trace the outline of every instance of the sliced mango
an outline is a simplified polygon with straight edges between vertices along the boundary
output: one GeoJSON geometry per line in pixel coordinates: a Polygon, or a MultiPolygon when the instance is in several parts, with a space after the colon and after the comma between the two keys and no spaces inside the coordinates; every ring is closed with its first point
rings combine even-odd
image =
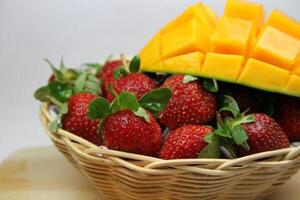
{"type": "Polygon", "coordinates": [[[203,32],[203,28],[200,25],[197,19],[191,19],[186,22],[167,32],[162,35],[161,40],[162,48],[161,46],[162,54],[162,58],[164,59],[179,55],[185,54],[196,51],[207,51],[209,47],[209,35],[207,35],[203,32]]]}
{"type": "Polygon", "coordinates": [[[247,61],[247,62],[238,80],[238,83],[265,90],[266,89],[270,91],[279,92],[281,91],[277,91],[284,87],[284,84],[288,77],[289,73],[289,71],[282,69],[278,67],[258,60],[251,58],[247,61]]]}
{"type": "Polygon", "coordinates": [[[142,66],[144,70],[149,70],[151,71],[156,70],[152,68],[156,63],[160,62],[161,58],[160,51],[160,34],[157,34],[152,38],[144,48],[140,51],[141,65],[142,66]]]}
{"type": "Polygon", "coordinates": [[[214,27],[215,26],[217,22],[218,17],[217,16],[215,12],[214,12],[210,6],[206,5],[204,5],[206,10],[208,14],[211,18],[213,22],[214,27]]]}
{"type": "Polygon", "coordinates": [[[216,78],[222,80],[231,82],[235,82],[238,77],[240,70],[241,70],[244,59],[244,57],[239,55],[218,54],[216,53],[208,53],[206,56],[202,69],[201,74],[204,76],[212,78],[216,78]]]}
{"type": "Polygon", "coordinates": [[[187,54],[186,54],[175,57],[161,61],[165,72],[186,73],[186,74],[199,75],[201,70],[201,69],[205,56],[203,53],[199,52],[195,52],[187,54]]]}
{"type": "Polygon", "coordinates": [[[253,36],[254,30],[253,22],[236,18],[226,17],[222,17],[218,22],[211,38],[211,44],[213,52],[218,53],[233,54],[246,55],[249,47],[251,44],[251,40],[253,36]]]}
{"type": "Polygon", "coordinates": [[[300,51],[300,40],[297,39],[272,27],[267,27],[262,34],[258,40],[255,47],[252,53],[252,56],[257,59],[267,62],[271,64],[276,65],[289,70],[293,67],[297,56],[300,51]]]}
{"type": "Polygon", "coordinates": [[[266,26],[271,26],[280,30],[281,31],[286,33],[290,35],[299,39],[300,39],[300,23],[293,19],[292,19],[286,15],[281,12],[277,10],[273,10],[270,15],[266,23],[266,26]]]}
{"type": "Polygon", "coordinates": [[[291,95],[295,95],[299,96],[300,94],[300,77],[296,75],[290,75],[288,78],[287,82],[284,88],[285,91],[289,91],[291,95]]]}
{"type": "Polygon", "coordinates": [[[262,4],[254,3],[248,1],[238,0],[227,0],[224,13],[225,16],[237,18],[241,18],[241,19],[253,21],[255,29],[255,34],[257,34],[263,25],[265,16],[264,10],[262,4]]]}
{"type": "Polygon", "coordinates": [[[212,31],[214,27],[216,22],[214,16],[214,14],[212,10],[208,10],[206,6],[200,2],[195,5],[191,6],[187,9],[179,16],[173,20],[163,28],[161,28],[163,29],[159,32],[164,33],[168,31],[169,31],[179,25],[193,18],[197,19],[202,26],[202,28],[210,34],[212,31]]]}
{"type": "MultiPolygon", "coordinates": [[[[296,66],[292,71],[292,73],[298,75],[300,78],[300,64],[296,66]]],[[[299,87],[300,87],[300,86],[299,85],[299,87]]]]}

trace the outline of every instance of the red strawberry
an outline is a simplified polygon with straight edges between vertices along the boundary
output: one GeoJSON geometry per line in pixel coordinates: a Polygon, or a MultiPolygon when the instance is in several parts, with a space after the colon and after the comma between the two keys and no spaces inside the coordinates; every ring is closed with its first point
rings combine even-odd
{"type": "MultiPolygon", "coordinates": [[[[122,91],[129,92],[133,93],[137,98],[138,99],[148,92],[156,88],[157,87],[154,81],[150,78],[144,74],[140,73],[131,73],[123,77],[120,77],[119,80],[113,82],[113,87],[116,93],[118,94],[122,91]]],[[[114,97],[109,91],[107,98],[110,102],[113,101],[114,97]]]]}
{"type": "Polygon", "coordinates": [[[175,75],[168,78],[161,87],[170,88],[172,91],[172,97],[168,105],[165,110],[161,113],[159,115],[160,122],[171,129],[175,129],[181,126],[188,124],[204,124],[208,123],[214,119],[216,111],[216,100],[215,96],[211,93],[205,90],[202,85],[199,81],[195,81],[184,84],[183,81],[184,75],[175,75]]]}
{"type": "Polygon", "coordinates": [[[212,129],[208,127],[200,125],[187,125],[179,128],[173,131],[167,139],[160,152],[159,156],[163,159],[176,159],[193,158],[197,158],[202,149],[206,147],[208,145],[207,144],[204,140],[204,136],[209,133],[212,132],[212,129]]]}
{"type": "Polygon", "coordinates": [[[243,129],[245,130],[248,136],[247,142],[251,150],[248,151],[243,148],[238,147],[238,155],[243,156],[258,153],[268,151],[280,149],[289,147],[289,141],[283,130],[275,120],[264,114],[254,114],[255,118],[255,122],[247,123],[242,124],[243,129]]]}
{"type": "Polygon", "coordinates": [[[91,101],[95,99],[98,96],[88,93],[78,93],[71,97],[68,101],[68,113],[63,117],[62,124],[62,128],[83,138],[97,145],[99,145],[99,141],[98,127],[100,120],[92,120],[88,118],[87,113],[87,109],[91,101]]]}
{"type": "Polygon", "coordinates": [[[103,125],[103,131],[102,129],[103,137],[103,141],[104,145],[111,149],[140,154],[146,155],[153,156],[157,155],[161,147],[162,141],[162,134],[161,129],[159,125],[156,121],[154,117],[149,113],[148,114],[150,118],[150,122],[145,121],[145,119],[137,116],[132,112],[128,110],[124,110],[113,114],[107,117],[103,125]]]}
{"type": "Polygon", "coordinates": [[[101,71],[102,72],[98,74],[98,77],[101,81],[102,79],[102,89],[104,96],[106,96],[108,91],[107,90],[107,86],[108,88],[109,84],[112,84],[114,80],[113,75],[115,70],[121,66],[122,66],[122,61],[120,60],[115,60],[113,61],[107,62],[103,67],[101,71]]]}
{"type": "Polygon", "coordinates": [[[281,126],[290,140],[293,141],[300,141],[300,99],[298,98],[288,97],[284,97],[279,100],[279,101],[275,108],[276,116],[275,118],[277,121],[281,126]]]}

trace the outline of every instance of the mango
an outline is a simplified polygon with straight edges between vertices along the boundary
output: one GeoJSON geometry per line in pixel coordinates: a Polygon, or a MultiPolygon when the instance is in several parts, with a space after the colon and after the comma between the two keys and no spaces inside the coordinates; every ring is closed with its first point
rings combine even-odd
{"type": "Polygon", "coordinates": [[[264,22],[265,14],[262,4],[254,3],[248,1],[238,0],[227,0],[226,6],[225,7],[224,16],[236,18],[253,21],[255,29],[255,35],[259,32],[262,27],[264,22]]]}
{"type": "Polygon", "coordinates": [[[275,28],[268,26],[263,32],[257,42],[254,48],[252,53],[252,57],[269,63],[275,65],[279,66],[285,69],[290,70],[293,66],[296,60],[297,56],[300,51],[300,40],[297,39],[283,32],[282,32],[275,28]]]}
{"type": "Polygon", "coordinates": [[[212,78],[217,78],[217,79],[231,82],[235,82],[237,80],[240,70],[241,70],[244,59],[244,57],[239,55],[218,54],[216,53],[207,53],[202,69],[201,74],[204,76],[212,78]]]}
{"type": "Polygon", "coordinates": [[[266,26],[271,26],[287,34],[296,38],[300,39],[300,22],[296,21],[297,20],[292,19],[283,13],[277,10],[273,10],[270,15],[266,23],[266,26]]]}
{"type": "Polygon", "coordinates": [[[207,51],[210,45],[209,35],[206,34],[203,30],[197,19],[191,19],[184,23],[167,32],[162,35],[161,40],[162,48],[161,46],[162,54],[162,58],[164,59],[183,54],[190,53],[196,51],[207,51]]]}
{"type": "Polygon", "coordinates": [[[264,90],[266,90],[276,92],[280,92],[279,90],[284,87],[285,82],[287,79],[290,71],[282,69],[278,67],[258,60],[251,58],[247,61],[247,62],[237,82],[246,85],[264,90]]]}
{"type": "Polygon", "coordinates": [[[165,72],[183,73],[188,74],[195,75],[199,75],[201,70],[201,69],[205,56],[203,53],[199,52],[192,52],[194,53],[190,53],[171,58],[167,59],[162,61],[163,68],[165,72]]]}
{"type": "Polygon", "coordinates": [[[161,60],[160,49],[161,48],[160,41],[160,34],[156,34],[148,43],[140,52],[139,54],[141,59],[141,66],[142,66],[144,70],[148,70],[153,71],[153,66],[161,60]]]}
{"type": "Polygon", "coordinates": [[[252,21],[243,20],[238,18],[222,17],[218,22],[211,38],[212,51],[216,53],[233,54],[246,55],[248,51],[249,46],[251,45],[251,41],[254,35],[254,26],[252,21]]]}
{"type": "Polygon", "coordinates": [[[284,88],[284,91],[289,91],[291,95],[294,95],[299,96],[300,94],[300,76],[294,75],[289,75],[287,82],[284,88]]]}

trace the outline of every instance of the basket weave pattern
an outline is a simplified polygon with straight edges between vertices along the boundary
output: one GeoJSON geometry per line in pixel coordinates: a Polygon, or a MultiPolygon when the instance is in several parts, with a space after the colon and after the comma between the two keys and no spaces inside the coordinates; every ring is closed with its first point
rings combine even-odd
{"type": "Polygon", "coordinates": [[[41,105],[40,116],[43,125],[47,133],[59,151],[77,168],[83,173],[96,189],[108,200],[115,200],[119,199],[130,200],[197,200],[201,199],[206,200],[214,199],[221,200],[241,200],[264,199],[272,193],[300,169],[300,147],[296,147],[257,154],[236,159],[193,159],[171,160],[163,160],[156,158],[106,149],[95,145],[68,132],[61,129],[55,134],[49,132],[47,128],[52,118],[48,110],[47,104],[41,105]]]}

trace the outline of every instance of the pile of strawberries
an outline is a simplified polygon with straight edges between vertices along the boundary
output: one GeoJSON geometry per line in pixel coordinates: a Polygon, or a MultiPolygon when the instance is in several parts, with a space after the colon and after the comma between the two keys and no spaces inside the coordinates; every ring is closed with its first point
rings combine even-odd
{"type": "Polygon", "coordinates": [[[97,145],[103,145],[110,149],[156,157],[164,159],[203,158],[232,158],[289,147],[291,142],[300,141],[300,99],[296,98],[259,91],[241,86],[188,75],[175,75],[139,72],[140,59],[137,55],[130,61],[124,58],[120,60],[107,61],[103,66],[98,64],[87,64],[85,68],[79,69],[66,68],[62,62],[58,69],[48,61],[53,71],[47,85],[40,88],[35,92],[36,99],[53,105],[57,111],[57,117],[50,123],[49,130],[54,133],[61,128],[79,136],[97,145]]]}

